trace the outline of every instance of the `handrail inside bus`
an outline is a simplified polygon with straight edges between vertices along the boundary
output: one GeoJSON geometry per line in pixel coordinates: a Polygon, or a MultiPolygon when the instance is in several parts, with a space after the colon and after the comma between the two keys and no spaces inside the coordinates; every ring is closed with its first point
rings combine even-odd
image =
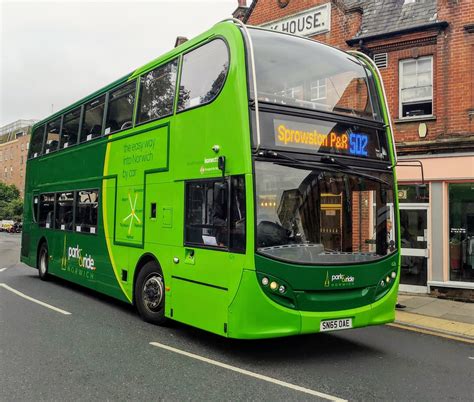
{"type": "Polygon", "coordinates": [[[389,125],[392,142],[394,157],[394,162],[393,166],[395,166],[398,162],[396,147],[393,128],[391,119],[391,115],[389,110],[389,106],[385,90],[381,73],[374,61],[369,57],[365,54],[359,51],[353,50],[348,50],[347,53],[352,54],[358,56],[366,61],[376,72],[379,78],[385,105],[387,113],[387,117],[389,125]]]}
{"type": "Polygon", "coordinates": [[[238,19],[234,18],[229,18],[221,21],[221,22],[225,22],[229,21],[233,22],[238,25],[241,26],[247,38],[249,47],[250,58],[252,79],[253,83],[254,98],[255,104],[256,126],[257,143],[256,152],[258,152],[260,147],[261,141],[260,131],[259,116],[259,106],[257,92],[257,86],[256,73],[254,52],[252,40],[249,32],[246,25],[238,19]]]}

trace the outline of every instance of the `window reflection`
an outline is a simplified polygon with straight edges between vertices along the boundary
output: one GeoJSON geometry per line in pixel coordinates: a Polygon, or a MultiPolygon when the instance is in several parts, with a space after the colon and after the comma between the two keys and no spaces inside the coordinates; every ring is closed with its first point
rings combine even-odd
{"type": "Polygon", "coordinates": [[[229,57],[226,44],[221,39],[216,39],[184,55],[183,62],[180,85],[178,110],[183,110],[207,103],[213,100],[219,93],[225,81],[229,64],[229,57]]]}
{"type": "Polygon", "coordinates": [[[333,171],[301,169],[267,162],[256,162],[257,211],[257,247],[259,252],[282,259],[305,263],[345,263],[371,261],[395,251],[395,230],[393,226],[393,193],[391,184],[393,180],[392,175],[372,173],[374,180],[352,174],[345,174],[333,171]]]}

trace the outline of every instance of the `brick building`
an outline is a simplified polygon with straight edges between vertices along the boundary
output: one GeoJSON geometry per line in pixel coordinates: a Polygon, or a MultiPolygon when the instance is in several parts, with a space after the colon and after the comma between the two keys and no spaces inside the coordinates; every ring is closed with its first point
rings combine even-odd
{"type": "Polygon", "coordinates": [[[234,15],[249,24],[301,35],[347,50],[352,49],[362,51],[372,57],[380,69],[387,94],[399,159],[417,159],[423,163],[426,186],[421,184],[421,171],[413,167],[397,167],[401,212],[402,260],[402,289],[423,292],[448,293],[460,297],[474,298],[474,1],[470,0],[253,0],[250,5],[240,0],[234,15]],[[314,29],[306,30],[305,22],[310,21],[314,29]]]}
{"type": "Polygon", "coordinates": [[[27,154],[29,146],[30,134],[31,127],[36,122],[33,120],[20,120],[0,128],[0,181],[9,184],[15,184],[20,191],[21,198],[24,194],[25,177],[27,154]]]}

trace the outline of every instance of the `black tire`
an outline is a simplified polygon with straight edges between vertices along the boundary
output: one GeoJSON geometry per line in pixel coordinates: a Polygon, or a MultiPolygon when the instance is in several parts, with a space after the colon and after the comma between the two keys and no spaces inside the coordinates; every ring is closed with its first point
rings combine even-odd
{"type": "Polygon", "coordinates": [[[45,281],[49,278],[48,269],[49,257],[48,248],[46,243],[42,243],[39,250],[38,256],[37,269],[38,267],[39,278],[44,281],[45,281]]]}
{"type": "Polygon", "coordinates": [[[163,275],[161,268],[156,262],[147,262],[142,268],[138,274],[135,285],[134,290],[135,305],[142,319],[147,322],[159,325],[165,325],[168,320],[165,316],[165,287],[163,275]]]}

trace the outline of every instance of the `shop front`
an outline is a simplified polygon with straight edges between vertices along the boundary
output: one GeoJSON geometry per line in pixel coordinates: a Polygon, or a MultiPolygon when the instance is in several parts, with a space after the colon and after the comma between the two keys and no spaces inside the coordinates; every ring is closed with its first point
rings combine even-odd
{"type": "Polygon", "coordinates": [[[401,291],[429,293],[430,292],[448,293],[457,297],[472,299],[474,292],[474,154],[464,155],[434,155],[417,157],[423,163],[425,183],[421,183],[421,171],[413,167],[396,167],[399,186],[401,250],[402,252],[401,277],[401,291]]]}

